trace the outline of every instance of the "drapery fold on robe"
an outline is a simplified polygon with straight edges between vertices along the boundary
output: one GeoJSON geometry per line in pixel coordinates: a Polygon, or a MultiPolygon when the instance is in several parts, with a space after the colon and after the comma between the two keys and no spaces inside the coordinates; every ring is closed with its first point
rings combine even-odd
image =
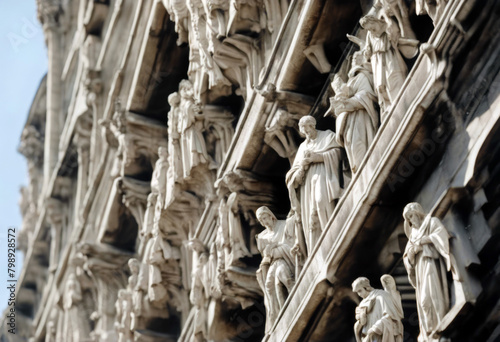
{"type": "MultiPolygon", "coordinates": [[[[321,230],[325,227],[334,209],[335,205],[334,200],[338,199],[342,194],[341,182],[343,182],[342,165],[341,161],[342,151],[336,140],[335,133],[329,130],[325,131],[317,131],[317,135],[316,139],[307,140],[300,145],[292,166],[286,176],[286,181],[288,189],[295,188],[294,192],[291,190],[290,197],[292,208],[299,210],[307,246],[309,252],[312,250],[315,237],[311,237],[310,232],[320,226],[321,230]],[[310,153],[322,154],[324,161],[322,162],[309,164],[305,169],[301,164],[302,160],[308,157],[310,153]],[[294,183],[299,185],[296,188],[294,183]]],[[[319,231],[313,234],[319,234],[319,231]]]]}
{"type": "Polygon", "coordinates": [[[427,335],[437,328],[439,324],[448,311],[450,304],[447,275],[447,271],[451,271],[454,279],[459,281],[459,275],[457,271],[455,263],[450,252],[449,240],[450,236],[448,232],[439,219],[431,216],[428,214],[418,229],[412,228],[405,224],[405,232],[409,239],[403,258],[405,266],[408,272],[410,283],[416,290],[417,306],[419,317],[421,335],[427,335]],[[422,244],[421,241],[424,237],[429,237],[431,244],[422,244]],[[422,247],[421,251],[414,253],[418,246],[422,247]]]}

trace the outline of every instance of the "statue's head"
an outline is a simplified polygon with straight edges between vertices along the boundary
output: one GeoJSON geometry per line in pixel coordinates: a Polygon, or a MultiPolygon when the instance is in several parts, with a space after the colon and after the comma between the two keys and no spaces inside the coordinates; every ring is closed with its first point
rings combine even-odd
{"type": "Polygon", "coordinates": [[[140,269],[140,263],[137,259],[133,258],[131,258],[130,260],[129,258],[128,265],[130,270],[132,274],[138,274],[140,269]]]}
{"type": "Polygon", "coordinates": [[[403,212],[403,216],[405,220],[405,225],[408,225],[409,228],[419,228],[422,222],[426,215],[422,207],[419,203],[415,202],[413,202],[406,205],[403,212]]]}
{"type": "Polygon", "coordinates": [[[367,30],[374,32],[378,32],[385,28],[385,21],[376,17],[375,15],[369,14],[360,19],[359,23],[360,23],[361,27],[367,30]]]}
{"type": "Polygon", "coordinates": [[[275,216],[269,208],[265,206],[264,206],[257,208],[256,214],[257,218],[261,224],[263,226],[271,230],[273,229],[275,225],[277,220],[275,216]]]}
{"type": "Polygon", "coordinates": [[[160,146],[158,149],[158,155],[161,159],[161,157],[165,158],[168,157],[168,151],[167,147],[163,146],[160,146]]]}
{"type": "Polygon", "coordinates": [[[369,280],[365,277],[359,277],[352,284],[352,288],[354,293],[355,291],[360,297],[364,299],[365,298],[370,294],[370,292],[374,290],[371,286],[369,280]]]}
{"type": "Polygon", "coordinates": [[[178,92],[174,92],[168,96],[168,102],[171,107],[175,107],[179,106],[180,102],[180,96],[178,92]]]}
{"type": "Polygon", "coordinates": [[[366,62],[366,58],[365,54],[361,51],[355,51],[352,58],[352,67],[363,66],[366,62]]]}
{"type": "Polygon", "coordinates": [[[301,118],[299,122],[299,129],[300,133],[304,135],[308,138],[315,135],[316,133],[316,119],[313,117],[308,115],[301,118]]]}
{"type": "Polygon", "coordinates": [[[120,289],[118,292],[118,299],[124,299],[126,295],[126,290],[124,289],[120,289]]]}
{"type": "Polygon", "coordinates": [[[200,265],[203,265],[207,263],[209,258],[209,257],[207,253],[204,252],[199,255],[199,261],[200,265]]]}
{"type": "Polygon", "coordinates": [[[192,83],[188,80],[182,80],[179,85],[179,92],[181,97],[185,98],[189,98],[193,96],[193,87],[192,83]]]}

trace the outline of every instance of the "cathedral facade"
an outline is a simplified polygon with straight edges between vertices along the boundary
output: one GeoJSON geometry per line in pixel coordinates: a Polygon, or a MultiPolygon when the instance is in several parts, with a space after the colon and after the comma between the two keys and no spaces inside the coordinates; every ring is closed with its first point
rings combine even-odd
{"type": "Polygon", "coordinates": [[[16,293],[17,335],[3,330],[3,340],[36,342],[167,341],[191,342],[216,341],[385,341],[496,341],[500,334],[500,1],[486,0],[36,0],[46,40],[49,65],[30,110],[18,149],[28,161],[29,183],[22,190],[23,225],[17,240],[25,258],[16,293]]]}

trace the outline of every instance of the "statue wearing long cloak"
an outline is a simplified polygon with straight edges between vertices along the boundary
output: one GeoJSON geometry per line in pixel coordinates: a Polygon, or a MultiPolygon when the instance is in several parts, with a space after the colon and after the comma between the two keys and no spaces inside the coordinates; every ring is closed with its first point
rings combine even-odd
{"type": "Polygon", "coordinates": [[[374,76],[374,85],[379,97],[379,103],[383,111],[391,104],[393,103],[397,95],[403,84],[408,73],[408,69],[399,50],[394,45],[389,35],[385,32],[379,37],[368,31],[366,40],[367,46],[372,53],[370,57],[374,76]]]}
{"type": "Polygon", "coordinates": [[[342,155],[341,146],[337,143],[335,133],[329,130],[323,131],[317,130],[317,138],[304,141],[299,147],[292,166],[286,176],[286,181],[288,189],[295,189],[295,191],[290,190],[290,197],[292,208],[296,213],[300,215],[301,220],[307,247],[307,255],[311,252],[314,247],[315,242],[320,234],[319,228],[324,229],[335,208],[335,200],[339,198],[342,194],[343,189],[341,186],[343,179],[341,157],[342,155]],[[309,164],[307,168],[300,165],[304,159],[308,157],[310,153],[322,154],[324,161],[322,162],[309,164]]]}
{"type": "Polygon", "coordinates": [[[266,229],[256,236],[257,246],[263,257],[262,263],[257,275],[257,279],[265,295],[265,302],[267,310],[266,321],[266,331],[271,328],[278,315],[281,308],[284,304],[286,297],[283,287],[285,287],[289,294],[293,285],[293,279],[294,261],[291,251],[294,243],[293,232],[293,220],[276,220],[273,230],[266,229]]]}
{"type": "Polygon", "coordinates": [[[383,290],[375,289],[370,292],[368,296],[361,301],[356,310],[358,312],[362,313],[363,318],[362,320],[365,324],[360,325],[361,330],[356,333],[356,340],[360,342],[403,342],[403,326],[401,322],[403,315],[401,304],[397,305],[391,294],[383,290]],[[375,331],[375,334],[368,336],[368,330],[375,331]]]}
{"type": "Polygon", "coordinates": [[[403,257],[405,266],[409,275],[410,284],[416,289],[416,296],[420,327],[420,332],[419,341],[427,341],[429,336],[437,327],[448,311],[450,306],[447,275],[447,271],[452,271],[453,277],[458,280],[458,274],[456,273],[455,264],[450,251],[449,241],[450,235],[439,219],[431,216],[427,215],[418,229],[406,226],[405,231],[409,240],[403,257]],[[428,237],[432,243],[422,243],[422,239],[428,237]]]}
{"type": "Polygon", "coordinates": [[[376,99],[376,95],[373,89],[373,77],[371,72],[362,66],[355,66],[350,71],[347,85],[353,95],[349,98],[349,102],[353,105],[354,110],[349,112],[346,111],[339,114],[336,120],[336,135],[338,143],[345,147],[346,153],[350,164],[351,170],[356,173],[376,133],[379,122],[379,117],[374,105],[376,99]]]}
{"type": "Polygon", "coordinates": [[[182,167],[184,179],[190,176],[192,168],[200,164],[207,163],[209,159],[206,149],[205,141],[202,132],[203,127],[202,114],[199,113],[199,106],[195,104],[192,98],[183,98],[181,105],[181,115],[178,122],[179,128],[179,132],[181,133],[180,142],[182,157],[182,167]]]}

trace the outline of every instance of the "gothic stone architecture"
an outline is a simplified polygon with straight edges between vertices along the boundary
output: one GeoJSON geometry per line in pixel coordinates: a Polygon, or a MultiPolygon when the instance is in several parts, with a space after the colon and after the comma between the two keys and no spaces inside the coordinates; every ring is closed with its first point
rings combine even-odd
{"type": "Polygon", "coordinates": [[[21,209],[24,217],[18,244],[26,256],[17,287],[17,334],[2,333],[8,341],[181,341],[497,341],[500,337],[500,1],[490,0],[37,0],[39,19],[43,26],[49,58],[48,73],[39,86],[18,146],[28,163],[29,183],[22,190],[21,209]]]}

